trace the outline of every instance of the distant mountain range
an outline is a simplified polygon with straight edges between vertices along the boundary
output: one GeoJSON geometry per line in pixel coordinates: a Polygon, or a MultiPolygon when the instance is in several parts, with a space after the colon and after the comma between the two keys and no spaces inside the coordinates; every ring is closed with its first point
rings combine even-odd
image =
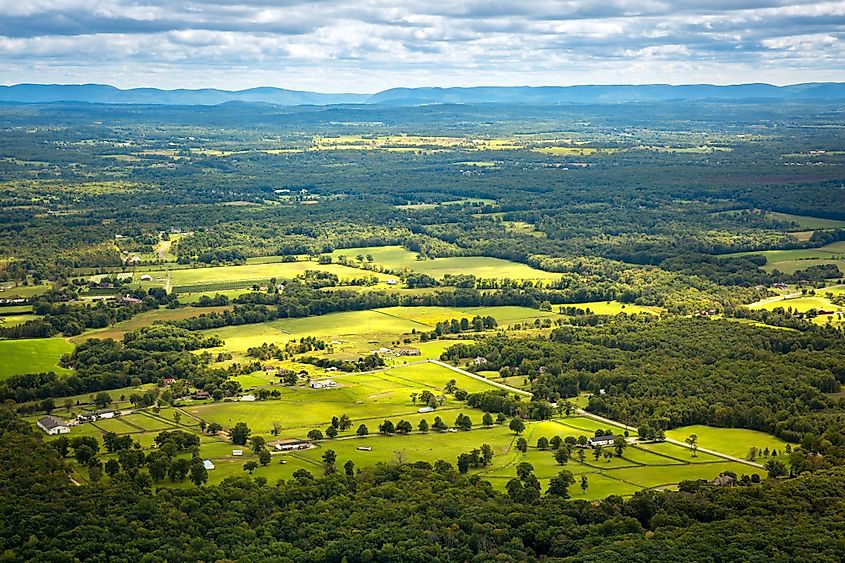
{"type": "Polygon", "coordinates": [[[119,89],[112,86],[95,84],[72,85],[22,84],[0,87],[0,102],[34,103],[73,102],[115,104],[204,105],[215,105],[230,102],[264,103],[289,106],[304,105],[365,104],[403,105],[491,103],[525,105],[540,105],[598,103],[625,103],[694,100],[822,101],[845,100],[845,83],[806,83],[784,86],[765,84],[748,84],[721,86],[704,84],[694,85],[599,85],[531,87],[404,88],[395,88],[372,94],[330,94],[265,87],[234,91],[214,89],[189,89],[165,90],[151,88],[119,89]]]}

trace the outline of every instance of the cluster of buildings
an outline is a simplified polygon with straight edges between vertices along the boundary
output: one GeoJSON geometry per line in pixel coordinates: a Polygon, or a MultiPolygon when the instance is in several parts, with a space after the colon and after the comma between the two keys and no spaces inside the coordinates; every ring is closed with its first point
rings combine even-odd
{"type": "Polygon", "coordinates": [[[399,357],[409,357],[420,356],[421,352],[419,349],[411,347],[405,347],[393,349],[385,347],[382,347],[371,351],[370,354],[383,355],[393,355],[399,357]]]}
{"type": "Polygon", "coordinates": [[[311,380],[309,383],[310,388],[315,389],[319,389],[334,388],[339,385],[333,380],[329,379],[323,379],[321,380],[311,380]]]}

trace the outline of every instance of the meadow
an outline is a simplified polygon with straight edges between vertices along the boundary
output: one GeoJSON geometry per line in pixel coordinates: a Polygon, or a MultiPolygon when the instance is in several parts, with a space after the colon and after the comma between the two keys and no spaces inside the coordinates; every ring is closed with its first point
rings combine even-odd
{"type": "Polygon", "coordinates": [[[119,322],[110,327],[101,329],[89,330],[78,336],[70,338],[69,341],[76,344],[81,343],[90,338],[111,338],[120,341],[125,333],[159,322],[178,321],[212,312],[221,312],[231,309],[231,306],[217,306],[215,307],[193,308],[192,307],[173,309],[161,308],[143,312],[128,320],[119,322]]]}
{"type": "Polygon", "coordinates": [[[417,254],[399,246],[384,246],[380,247],[365,247],[336,250],[331,255],[336,261],[341,255],[353,260],[358,255],[371,255],[375,264],[394,270],[408,270],[433,276],[439,278],[446,274],[471,274],[479,278],[548,280],[558,278],[559,274],[536,269],[524,264],[496,258],[475,256],[463,257],[432,258],[424,260],[417,260],[417,254]]]}
{"type": "Polygon", "coordinates": [[[790,221],[796,223],[799,230],[831,229],[836,228],[845,228],[845,221],[814,217],[775,212],[767,212],[766,214],[773,218],[784,221],[790,221]]]}
{"type": "Polygon", "coordinates": [[[69,342],[61,338],[45,338],[37,339],[0,340],[0,379],[4,379],[10,376],[20,374],[46,372],[52,371],[60,375],[68,374],[72,371],[59,367],[58,362],[61,356],[72,351],[73,347],[69,342]]]}
{"type": "Polygon", "coordinates": [[[845,273],[845,242],[836,242],[814,249],[773,250],[736,253],[719,255],[723,257],[729,257],[755,255],[764,255],[768,261],[762,268],[768,271],[778,270],[786,274],[792,274],[799,270],[805,269],[811,266],[825,264],[835,264],[845,273]]]}
{"type": "Polygon", "coordinates": [[[717,428],[700,425],[694,425],[672,429],[666,432],[668,438],[682,441],[692,434],[697,434],[699,447],[716,451],[740,458],[745,458],[750,448],[755,447],[761,451],[765,449],[776,449],[781,453],[786,446],[786,442],[774,436],[761,432],[752,430],[735,428],[717,428]]]}

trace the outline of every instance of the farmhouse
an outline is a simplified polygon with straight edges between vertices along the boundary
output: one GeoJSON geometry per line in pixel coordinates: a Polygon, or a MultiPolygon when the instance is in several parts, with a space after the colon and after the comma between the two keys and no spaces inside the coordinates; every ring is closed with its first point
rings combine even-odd
{"type": "Polygon", "coordinates": [[[198,400],[204,400],[208,399],[210,396],[209,392],[203,391],[199,391],[195,393],[194,392],[193,399],[198,400]]]}
{"type": "Polygon", "coordinates": [[[70,427],[62,420],[57,417],[48,415],[38,419],[37,426],[49,435],[65,434],[70,432],[70,427]]]}
{"type": "Polygon", "coordinates": [[[161,382],[165,385],[171,385],[176,382],[176,378],[174,378],[170,377],[172,378],[164,378],[161,382]]]}
{"type": "Polygon", "coordinates": [[[215,466],[212,461],[211,461],[207,459],[203,461],[204,468],[207,470],[214,470],[215,466]]]}
{"type": "Polygon", "coordinates": [[[398,280],[392,278],[387,280],[386,279],[386,284],[389,285],[396,285],[399,283],[398,280]]]}
{"type": "Polygon", "coordinates": [[[310,381],[309,386],[313,389],[319,389],[332,388],[337,387],[337,383],[330,379],[325,379],[321,380],[314,380],[310,381]]]}
{"type": "Polygon", "coordinates": [[[135,298],[134,298],[127,294],[120,300],[124,303],[129,304],[138,304],[142,303],[142,300],[135,298]]]}
{"type": "Polygon", "coordinates": [[[615,440],[615,436],[611,435],[604,435],[590,438],[587,440],[587,444],[592,447],[602,447],[606,446],[613,445],[615,440]]]}
{"type": "Polygon", "coordinates": [[[420,356],[421,352],[418,348],[407,347],[405,348],[400,348],[395,351],[397,356],[420,356]]]}
{"type": "Polygon", "coordinates": [[[296,439],[285,439],[275,442],[274,445],[275,449],[279,451],[291,451],[308,449],[310,447],[311,443],[307,441],[296,439]]]}
{"type": "Polygon", "coordinates": [[[103,410],[80,414],[76,417],[79,423],[92,422],[102,419],[111,419],[116,415],[115,411],[107,410],[103,410]]]}
{"type": "Polygon", "coordinates": [[[474,357],[473,363],[477,366],[479,366],[487,363],[487,359],[484,357],[479,356],[475,358],[474,357]]]}

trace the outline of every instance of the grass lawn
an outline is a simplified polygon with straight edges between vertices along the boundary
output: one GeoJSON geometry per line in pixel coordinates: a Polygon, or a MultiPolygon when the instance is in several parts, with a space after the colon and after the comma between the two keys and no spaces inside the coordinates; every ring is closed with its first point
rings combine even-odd
{"type": "Polygon", "coordinates": [[[718,428],[701,425],[690,426],[677,428],[666,432],[668,438],[684,441],[691,434],[697,434],[699,447],[713,450],[740,458],[745,458],[750,448],[755,447],[762,451],[767,446],[770,450],[774,448],[782,453],[787,443],[781,439],[763,432],[745,429],[731,428],[718,428]]]}
{"type": "Polygon", "coordinates": [[[58,362],[61,356],[72,351],[73,347],[69,342],[61,338],[45,338],[43,339],[25,339],[0,341],[0,379],[4,379],[10,376],[20,374],[46,372],[52,371],[59,375],[71,374],[71,370],[59,367],[58,362]]]}

